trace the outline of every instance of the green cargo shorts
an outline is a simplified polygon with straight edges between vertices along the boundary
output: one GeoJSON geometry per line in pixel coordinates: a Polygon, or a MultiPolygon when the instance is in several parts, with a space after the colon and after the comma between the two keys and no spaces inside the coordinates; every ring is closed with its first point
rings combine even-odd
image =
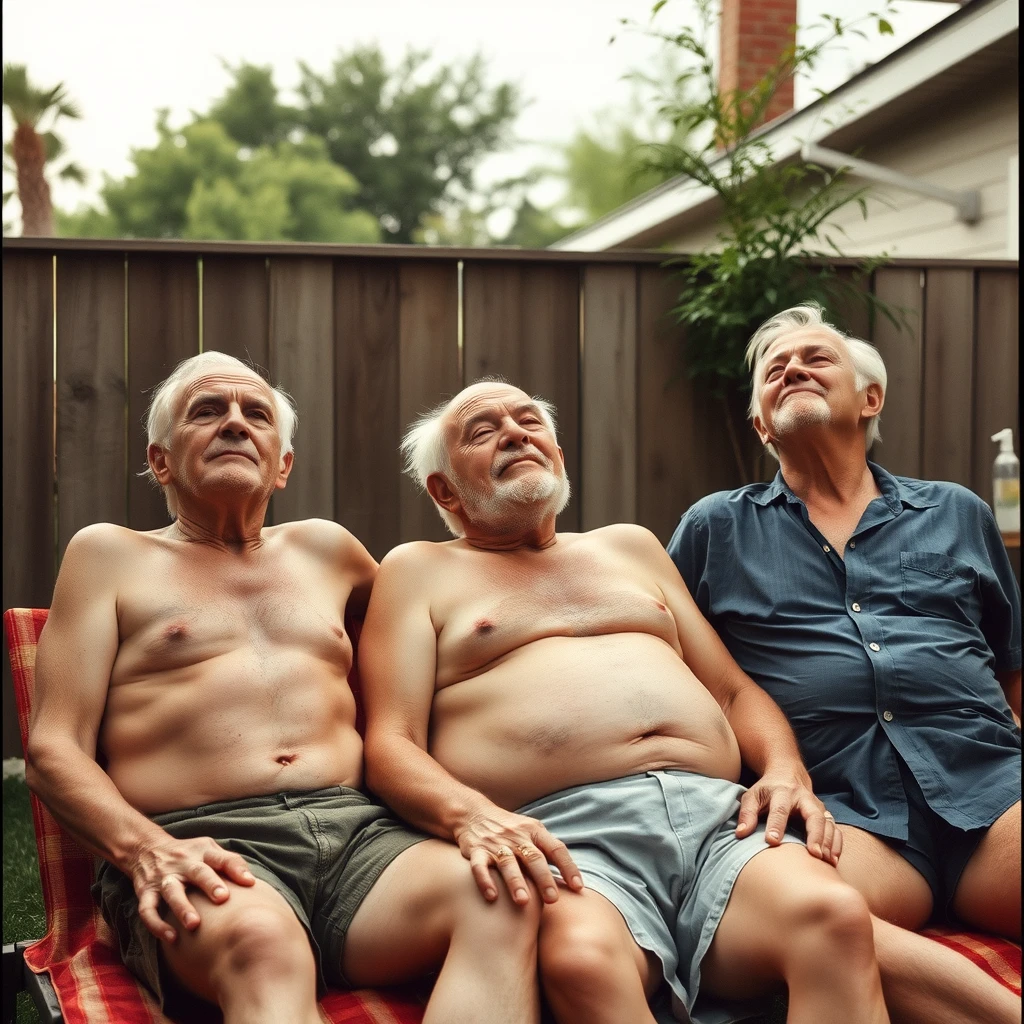
{"type": "MultiPolygon", "coordinates": [[[[337,786],[310,791],[287,792],[213,803],[153,816],[152,820],[177,839],[208,837],[244,858],[254,876],[272,886],[286,900],[306,930],[317,960],[319,986],[348,987],[340,968],[347,930],[360,904],[386,867],[404,850],[428,838],[394,819],[388,810],[357,790],[337,786]]],[[[91,894],[114,933],[127,969],[149,987],[164,1008],[169,989],[175,989],[173,1003],[183,992],[161,965],[160,942],[141,921],[132,880],[104,860],[99,866],[91,894]]]]}

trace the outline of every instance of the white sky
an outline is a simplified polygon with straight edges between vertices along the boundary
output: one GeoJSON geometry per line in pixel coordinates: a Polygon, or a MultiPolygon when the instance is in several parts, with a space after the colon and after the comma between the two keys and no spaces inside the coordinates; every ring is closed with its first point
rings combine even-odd
{"type": "MultiPolygon", "coordinates": [[[[285,91],[298,84],[297,60],[326,71],[339,50],[375,40],[393,61],[410,45],[431,50],[442,61],[484,52],[492,81],[518,81],[530,103],[516,125],[520,142],[513,152],[489,157],[481,173],[482,180],[496,180],[552,158],[544,143],[563,141],[602,109],[625,104],[631,92],[622,75],[649,62],[656,47],[639,34],[620,31],[619,18],[647,19],[651,0],[459,0],[176,0],[167,4],[136,0],[2,0],[3,62],[26,63],[31,80],[41,87],[63,82],[84,113],[81,121],[62,121],[60,129],[72,156],[90,175],[85,188],[68,183],[54,183],[54,202],[68,209],[96,198],[104,172],[119,178],[130,171],[129,149],[155,143],[155,110],[167,106],[174,126],[224,92],[230,80],[219,60],[273,65],[276,83],[285,91]]],[[[797,82],[797,107],[814,99],[813,87],[831,88],[958,9],[956,3],[897,0],[892,21],[896,36],[853,40],[810,80],[797,82]]],[[[823,13],[836,13],[848,20],[883,6],[883,0],[798,0],[799,24],[817,23],[823,13]]],[[[673,0],[658,18],[683,17],[693,9],[687,0],[673,0]]],[[[4,141],[11,138],[12,124],[5,108],[3,124],[4,141]]],[[[10,175],[4,174],[4,190],[11,188],[10,175]]],[[[555,195],[535,197],[550,202],[555,195]]]]}

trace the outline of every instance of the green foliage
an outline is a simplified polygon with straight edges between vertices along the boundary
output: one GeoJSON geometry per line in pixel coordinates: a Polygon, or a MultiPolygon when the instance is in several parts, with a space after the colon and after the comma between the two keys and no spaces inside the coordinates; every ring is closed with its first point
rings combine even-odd
{"type": "MultiPolygon", "coordinates": [[[[823,36],[813,46],[794,45],[781,54],[775,65],[749,89],[720,92],[707,42],[716,16],[712,0],[696,0],[699,27],[665,30],[649,26],[646,31],[684,53],[691,63],[684,77],[695,85],[700,99],[682,106],[670,100],[662,106],[662,114],[680,127],[707,140],[701,148],[668,143],[647,148],[652,168],[686,176],[711,189],[720,201],[721,225],[715,244],[695,256],[669,261],[678,265],[683,287],[674,313],[686,329],[685,355],[689,375],[702,378],[720,395],[750,386],[743,358],[747,340],[760,323],[781,310],[809,299],[820,302],[839,324],[842,308],[853,300],[869,302],[869,315],[879,310],[896,323],[893,311],[819,260],[842,254],[832,217],[853,202],[866,215],[865,189],[849,189],[843,174],[800,162],[776,163],[769,141],[759,129],[779,84],[800,70],[811,69],[838,37],[863,30],[836,17],[826,15],[823,36]]],[[[881,15],[890,12],[891,2],[885,0],[885,10],[866,16],[882,33],[892,29],[881,15]]],[[[862,260],[857,272],[868,274],[880,260],[862,260]]],[[[656,3],[651,17],[666,5],[656,3]]]]}
{"type": "Polygon", "coordinates": [[[282,103],[270,68],[244,63],[226,67],[233,80],[224,95],[178,130],[169,126],[167,111],[158,112],[156,146],[133,150],[134,172],[122,180],[107,179],[101,193],[106,208],[61,215],[60,222],[67,234],[271,240],[283,239],[344,242],[411,241],[424,224],[439,218],[474,191],[474,170],[485,155],[508,142],[511,124],[522,105],[513,85],[486,86],[484,62],[478,56],[460,65],[433,66],[426,53],[412,52],[391,68],[378,48],[369,45],[341,55],[325,75],[300,62],[301,78],[296,106],[282,103]]]}

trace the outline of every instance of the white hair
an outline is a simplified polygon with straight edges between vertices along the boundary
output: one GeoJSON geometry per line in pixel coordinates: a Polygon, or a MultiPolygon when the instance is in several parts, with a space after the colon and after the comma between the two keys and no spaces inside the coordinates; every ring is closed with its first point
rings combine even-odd
{"type": "MultiPolygon", "coordinates": [[[[427,491],[427,478],[434,473],[444,473],[450,480],[453,476],[444,431],[444,418],[462,393],[461,392],[418,417],[407,430],[399,446],[404,460],[403,471],[414,480],[423,491],[427,491]]],[[[542,420],[556,437],[556,417],[554,405],[544,399],[534,396],[530,399],[538,408],[542,420]]],[[[456,537],[464,536],[464,530],[460,520],[435,502],[437,510],[449,531],[456,537]]],[[[501,377],[486,377],[472,383],[486,383],[509,384],[501,377]]]]}
{"type": "MultiPolygon", "coordinates": [[[[216,351],[205,351],[180,362],[166,379],[154,388],[146,415],[147,445],[155,444],[165,448],[169,447],[178,397],[188,383],[204,374],[214,365],[236,367],[261,377],[255,369],[233,356],[216,351]]],[[[283,455],[293,450],[292,440],[297,424],[297,413],[292,399],[283,389],[268,385],[271,389],[275,410],[275,417],[283,455]]],[[[170,517],[176,518],[176,499],[170,487],[163,487],[164,495],[170,517]]],[[[146,469],[140,474],[160,486],[148,464],[146,469]]]]}
{"type": "MultiPolygon", "coordinates": [[[[861,392],[871,384],[879,384],[884,395],[887,384],[887,372],[882,357],[876,348],[867,342],[845,335],[824,319],[822,307],[813,301],[779,312],[762,324],[752,336],[746,349],[745,360],[752,373],[752,383],[748,415],[751,420],[760,413],[760,400],[762,388],[761,366],[771,345],[785,335],[807,327],[818,327],[830,334],[847,349],[854,372],[856,389],[861,392]]],[[[869,421],[866,433],[866,449],[870,450],[874,443],[881,440],[880,429],[880,417],[876,415],[869,421]]],[[[779,459],[774,444],[766,443],[765,447],[774,458],[779,459]]]]}

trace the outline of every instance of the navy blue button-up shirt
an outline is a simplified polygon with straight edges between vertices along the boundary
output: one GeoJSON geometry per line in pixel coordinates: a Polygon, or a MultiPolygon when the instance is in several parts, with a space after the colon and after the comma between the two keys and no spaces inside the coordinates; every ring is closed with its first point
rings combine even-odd
{"type": "Polygon", "coordinates": [[[817,793],[838,820],[890,838],[907,839],[908,810],[897,758],[901,757],[917,780],[931,808],[950,824],[963,829],[987,826],[1020,796],[1020,736],[995,673],[1021,667],[1020,591],[989,507],[961,485],[896,477],[869,463],[882,495],[867,506],[842,559],[810,521],[806,507],[777,473],[774,481],[710,495],[687,510],[668,545],[668,550],[696,601],[740,666],[776,700],[791,722],[817,793]]]}

